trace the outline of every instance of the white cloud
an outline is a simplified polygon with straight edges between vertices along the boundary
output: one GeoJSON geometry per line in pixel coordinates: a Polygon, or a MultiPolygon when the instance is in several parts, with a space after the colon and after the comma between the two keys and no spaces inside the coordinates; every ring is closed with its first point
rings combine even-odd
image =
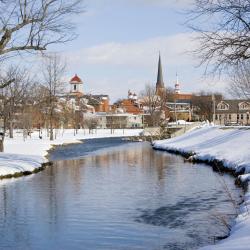
{"type": "Polygon", "coordinates": [[[226,79],[216,79],[208,78],[206,79],[202,78],[203,70],[195,68],[199,61],[192,56],[188,52],[195,48],[197,44],[194,39],[195,34],[189,33],[180,33],[175,35],[163,37],[157,37],[138,42],[124,43],[111,42],[78,50],[67,55],[70,68],[75,70],[71,71],[76,73],[75,68],[82,75],[86,83],[84,88],[93,93],[108,93],[111,97],[114,100],[120,97],[125,97],[128,89],[138,92],[144,88],[145,83],[149,82],[154,84],[156,80],[158,53],[161,51],[164,74],[165,86],[174,86],[175,76],[176,71],[179,72],[181,87],[184,92],[196,92],[201,90],[212,91],[225,91],[227,83],[226,79]]]}
{"type": "Polygon", "coordinates": [[[171,36],[153,38],[146,40],[138,42],[128,43],[119,43],[113,42],[102,44],[88,48],[84,48],[79,51],[73,52],[73,56],[70,52],[69,58],[73,58],[72,63],[77,64],[82,64],[124,66],[133,66],[138,67],[151,68],[155,62],[155,61],[151,59],[156,57],[160,51],[167,65],[176,65],[180,66],[192,63],[191,56],[186,53],[196,47],[194,40],[193,42],[194,35],[189,33],[182,33],[171,36]]]}

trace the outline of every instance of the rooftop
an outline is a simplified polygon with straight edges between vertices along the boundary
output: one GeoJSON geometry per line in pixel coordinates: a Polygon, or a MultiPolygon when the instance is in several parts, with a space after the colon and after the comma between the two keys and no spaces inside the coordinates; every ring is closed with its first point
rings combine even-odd
{"type": "Polygon", "coordinates": [[[70,81],[71,85],[73,83],[74,84],[75,83],[82,84],[83,83],[81,79],[77,76],[77,74],[75,74],[75,75],[70,81]]]}

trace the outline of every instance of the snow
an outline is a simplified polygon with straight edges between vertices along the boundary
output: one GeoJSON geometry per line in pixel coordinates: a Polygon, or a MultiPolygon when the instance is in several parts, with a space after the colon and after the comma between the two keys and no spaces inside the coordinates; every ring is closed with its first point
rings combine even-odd
{"type": "MultiPolygon", "coordinates": [[[[238,177],[243,181],[250,181],[250,134],[250,127],[241,127],[233,128],[210,126],[204,126],[204,127],[193,130],[181,136],[165,140],[154,142],[154,148],[164,150],[168,150],[177,151],[181,153],[186,153],[195,154],[194,158],[205,161],[210,161],[217,160],[222,161],[224,166],[237,171],[244,170],[243,174],[238,177]]],[[[241,205],[240,212],[232,229],[229,237],[215,245],[202,248],[204,250],[212,250],[216,249],[223,250],[250,249],[250,212],[247,208],[250,204],[250,190],[245,195],[245,202],[241,205]]]]}
{"type": "Polygon", "coordinates": [[[188,122],[184,120],[178,120],[175,122],[169,122],[168,125],[171,126],[180,125],[184,125],[193,124],[193,122],[188,122]]]}
{"type": "Polygon", "coordinates": [[[6,138],[4,144],[4,153],[0,153],[0,177],[8,175],[13,175],[17,173],[21,173],[27,171],[32,172],[36,169],[41,167],[42,164],[48,162],[45,156],[47,155],[47,151],[53,147],[53,145],[59,145],[71,143],[80,143],[80,140],[84,139],[101,138],[111,137],[132,136],[137,136],[143,130],[137,129],[114,130],[114,134],[111,134],[111,130],[109,129],[104,130],[100,129],[96,130],[93,134],[89,134],[87,130],[78,130],[78,132],[74,137],[74,130],[69,129],[64,131],[60,130],[57,131],[57,137],[54,141],[50,141],[48,137],[44,135],[47,133],[43,130],[43,139],[39,139],[38,131],[34,133],[24,141],[22,131],[15,131],[14,139],[6,138]]]}

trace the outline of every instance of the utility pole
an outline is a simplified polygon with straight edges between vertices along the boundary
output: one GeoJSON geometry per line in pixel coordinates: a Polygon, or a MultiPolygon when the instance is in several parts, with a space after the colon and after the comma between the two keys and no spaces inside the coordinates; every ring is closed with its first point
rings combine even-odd
{"type": "Polygon", "coordinates": [[[215,96],[213,93],[212,95],[213,109],[213,122],[215,125],[215,96]]]}
{"type": "Polygon", "coordinates": [[[176,127],[177,125],[177,118],[176,105],[176,98],[174,101],[174,111],[175,117],[176,127]]]}

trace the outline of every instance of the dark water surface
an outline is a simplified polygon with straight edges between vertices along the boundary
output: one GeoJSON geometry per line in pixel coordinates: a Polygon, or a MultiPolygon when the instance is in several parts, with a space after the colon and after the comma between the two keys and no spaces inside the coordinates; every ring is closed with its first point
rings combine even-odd
{"type": "Polygon", "coordinates": [[[92,250],[175,249],[196,249],[200,246],[213,243],[215,236],[223,236],[227,231],[224,225],[214,217],[225,216],[228,222],[232,221],[235,212],[223,185],[227,185],[237,200],[242,191],[234,186],[234,179],[227,175],[222,177],[212,171],[210,167],[200,164],[193,165],[189,163],[184,163],[181,157],[162,152],[152,150],[150,145],[146,143],[126,143],[120,139],[88,140],[79,145],[72,145],[58,149],[51,153],[51,159],[66,159],[74,157],[79,159],[57,161],[55,165],[38,174],[13,181],[0,182],[0,249],[15,249],[68,250],[75,249],[92,250]]]}

